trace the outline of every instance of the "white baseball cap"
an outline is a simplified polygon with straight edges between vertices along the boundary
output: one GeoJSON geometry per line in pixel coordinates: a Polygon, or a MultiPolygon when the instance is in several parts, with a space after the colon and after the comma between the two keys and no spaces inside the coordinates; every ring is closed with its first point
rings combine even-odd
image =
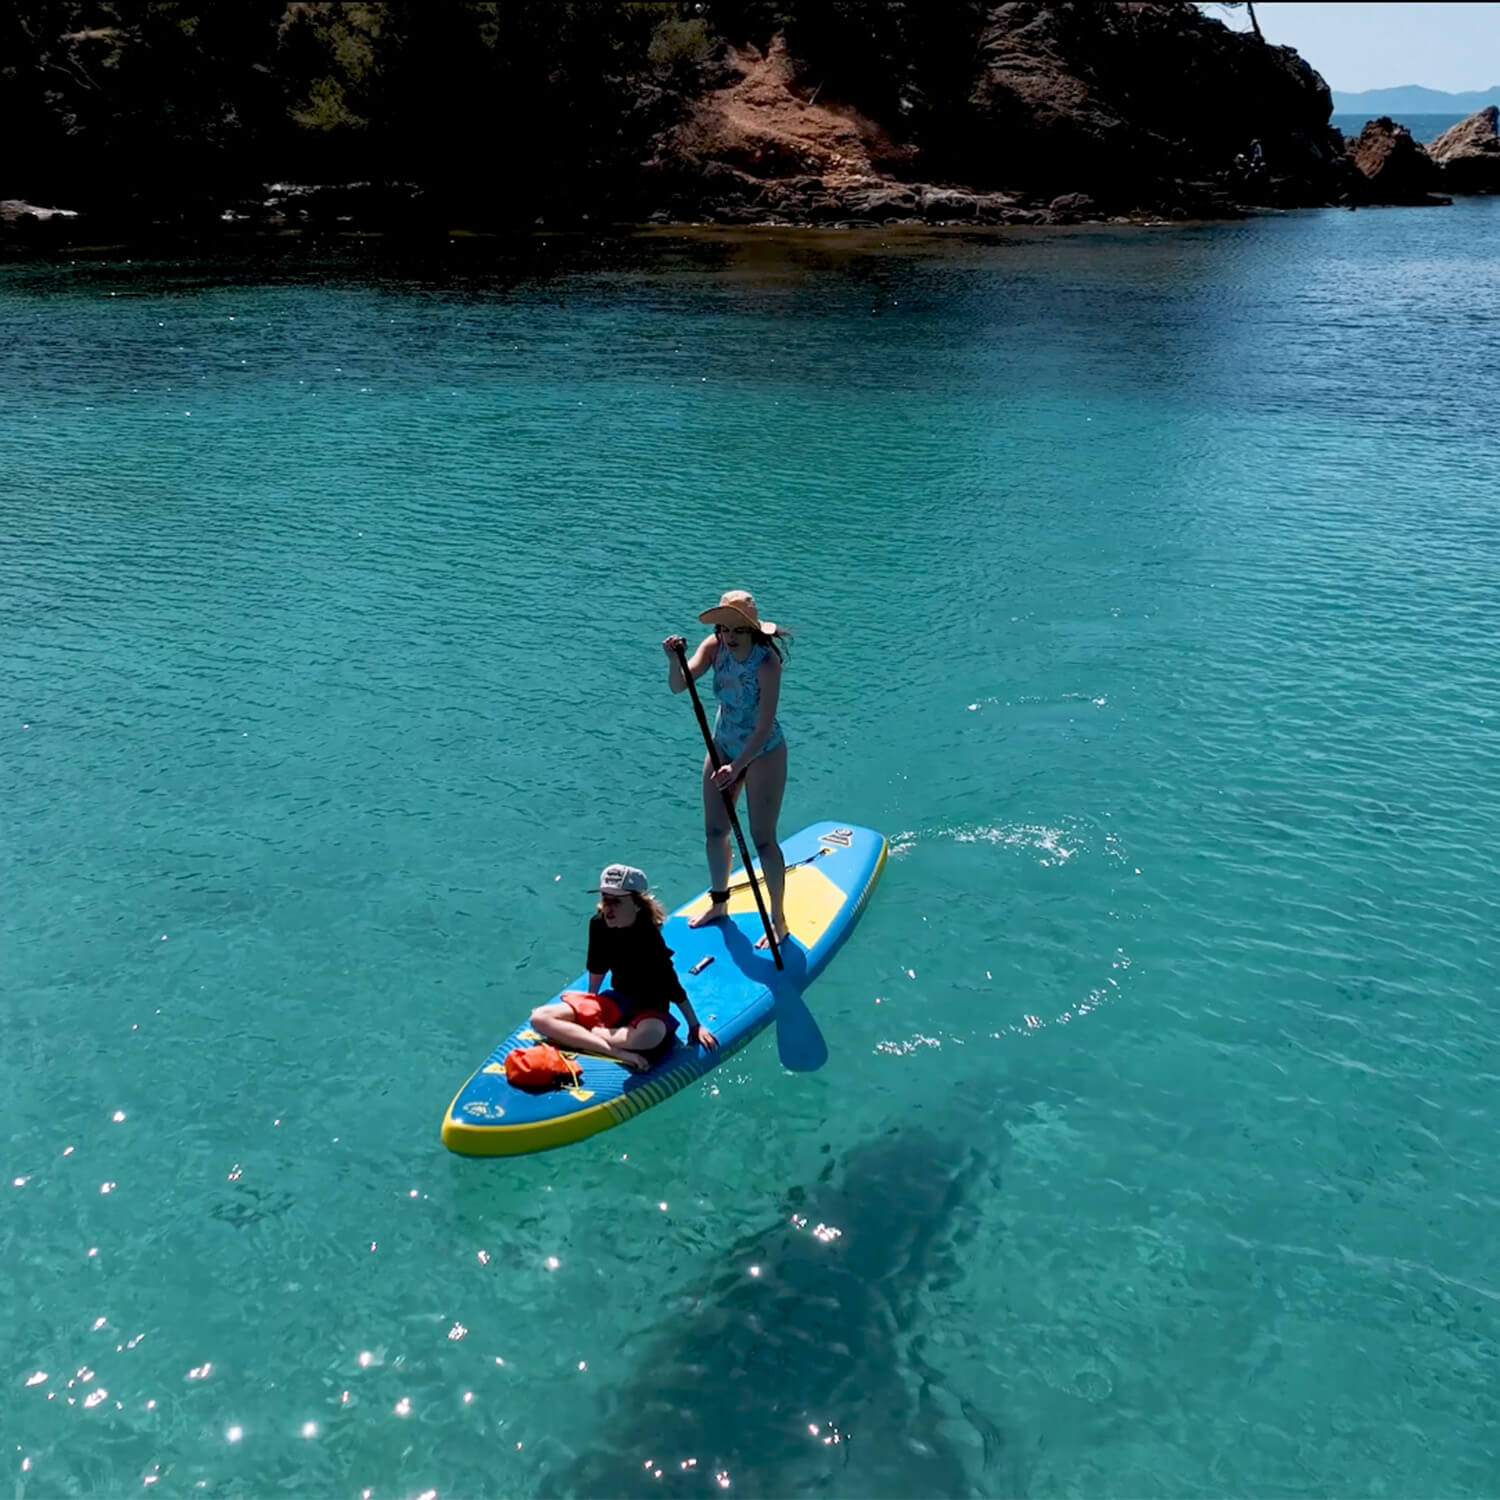
{"type": "Polygon", "coordinates": [[[598,886],[590,889],[596,893],[609,895],[644,894],[649,893],[649,884],[645,873],[640,869],[623,864],[618,863],[607,866],[601,873],[598,886]]]}

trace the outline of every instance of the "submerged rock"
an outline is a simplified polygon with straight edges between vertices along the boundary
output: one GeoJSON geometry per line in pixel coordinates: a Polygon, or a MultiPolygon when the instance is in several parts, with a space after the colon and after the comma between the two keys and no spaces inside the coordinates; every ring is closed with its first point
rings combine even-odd
{"type": "Polygon", "coordinates": [[[956,1278],[976,1186],[996,1184],[995,1165],[963,1141],[905,1128],[853,1149],[837,1173],[831,1164],[817,1183],[793,1194],[782,1221],[728,1249],[707,1279],[663,1301],[658,1327],[643,1342],[634,1374],[607,1392],[598,1418],[577,1428],[578,1452],[543,1478],[541,1492],[548,1496],[885,1495],[961,1496],[975,1493],[970,1466],[982,1459],[1006,1495],[1024,1491],[1018,1453],[997,1424],[923,1358],[923,1337],[932,1322],[924,1299],[933,1286],[956,1278]]]}
{"type": "Polygon", "coordinates": [[[1451,192],[1465,194],[1500,192],[1500,108],[1492,104],[1451,127],[1426,147],[1427,153],[1440,169],[1443,188],[1451,192]]]}

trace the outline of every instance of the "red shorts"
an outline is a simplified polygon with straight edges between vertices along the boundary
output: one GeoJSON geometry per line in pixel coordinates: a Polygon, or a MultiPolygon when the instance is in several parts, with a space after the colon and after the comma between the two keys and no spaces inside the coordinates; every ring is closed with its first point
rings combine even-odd
{"type": "MultiPolygon", "coordinates": [[[[570,1008],[579,1024],[589,1029],[614,1029],[624,1023],[624,1015],[612,992],[606,991],[596,995],[583,991],[569,991],[560,993],[559,1000],[570,1008]]],[[[670,1033],[675,1027],[669,1013],[657,1010],[639,1010],[631,1013],[627,1024],[632,1025],[646,1019],[662,1020],[670,1033]]]]}

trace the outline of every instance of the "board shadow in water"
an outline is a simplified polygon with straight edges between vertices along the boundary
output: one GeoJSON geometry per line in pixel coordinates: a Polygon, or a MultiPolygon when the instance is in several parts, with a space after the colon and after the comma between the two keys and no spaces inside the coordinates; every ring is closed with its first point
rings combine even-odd
{"type": "Polygon", "coordinates": [[[814,1187],[791,1192],[783,1221],[732,1246],[722,1274],[663,1304],[661,1326],[645,1336],[638,1364],[594,1413],[578,1410],[577,1457],[545,1476],[540,1493],[554,1497],[876,1495],[967,1496],[981,1494],[979,1472],[1004,1467],[1000,1431],[970,1400],[949,1389],[922,1357],[923,1295],[954,1278],[977,1183],[993,1181],[994,1165],[969,1145],[920,1129],[902,1129],[855,1148],[838,1168],[831,1162],[814,1187]],[[959,1411],[973,1441],[960,1445],[946,1435],[959,1411]]]}

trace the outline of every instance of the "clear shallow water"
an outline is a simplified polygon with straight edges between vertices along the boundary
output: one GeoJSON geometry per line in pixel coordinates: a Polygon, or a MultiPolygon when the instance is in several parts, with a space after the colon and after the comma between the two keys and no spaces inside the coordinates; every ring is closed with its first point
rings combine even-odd
{"type": "Polygon", "coordinates": [[[1500,320],[1492,202],[1432,211],[1304,214],[1200,230],[889,241],[812,236],[551,247],[524,267],[460,246],[442,271],[360,262],[0,268],[1,992],[4,996],[0,1446],[16,1494],[724,1494],[1493,1494],[1497,1469],[1494,1099],[1500,669],[1494,650],[1500,445],[1486,411],[1500,320]],[[455,1159],[436,1140],[445,1103],[517,1013],[578,967],[589,881],[606,859],[631,858],[674,900],[702,887],[692,715],[664,691],[658,640],[724,587],[744,583],[801,632],[785,689],[793,768],[785,826],[838,815],[886,829],[896,855],[855,939],[808,997],[833,1047],[821,1074],[782,1074],[769,1036],[691,1094],[576,1149],[506,1164],[455,1159]]]}

